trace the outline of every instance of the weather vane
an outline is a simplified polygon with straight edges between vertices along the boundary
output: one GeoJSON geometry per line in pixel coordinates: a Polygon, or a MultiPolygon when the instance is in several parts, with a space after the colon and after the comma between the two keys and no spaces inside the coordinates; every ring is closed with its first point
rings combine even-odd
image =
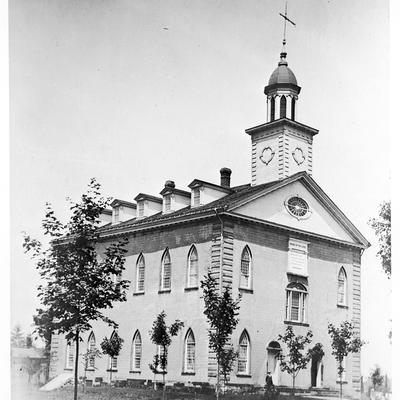
{"type": "Polygon", "coordinates": [[[282,53],[285,53],[286,37],[286,23],[287,21],[291,23],[294,27],[295,26],[297,25],[287,17],[287,1],[285,4],[285,14],[280,13],[278,14],[284,18],[284,27],[283,42],[283,46],[282,53]]]}

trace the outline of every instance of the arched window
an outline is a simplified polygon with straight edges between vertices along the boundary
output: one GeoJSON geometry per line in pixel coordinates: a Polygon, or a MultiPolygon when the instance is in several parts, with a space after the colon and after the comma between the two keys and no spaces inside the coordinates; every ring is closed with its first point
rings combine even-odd
{"type": "Polygon", "coordinates": [[[88,340],[87,347],[88,353],[89,351],[88,358],[87,367],[90,369],[94,369],[95,367],[95,355],[94,353],[96,349],[96,343],[95,336],[93,332],[90,333],[88,340]]]}
{"type": "Polygon", "coordinates": [[[270,102],[271,106],[270,111],[270,120],[273,121],[275,120],[275,98],[276,97],[272,96],[270,102]]]}
{"type": "Polygon", "coordinates": [[[167,290],[171,289],[171,260],[170,256],[169,251],[170,250],[166,249],[163,255],[161,265],[161,290],[167,290]]]}
{"type": "MultiPolygon", "coordinates": [[[[118,366],[118,358],[116,357],[110,357],[109,360],[109,365],[110,369],[115,370],[117,370],[118,366]]],[[[111,336],[110,339],[112,340],[113,338],[116,334],[116,332],[114,331],[111,336]]]]}
{"type": "Polygon", "coordinates": [[[338,277],[338,286],[337,301],[339,305],[346,305],[347,303],[347,295],[346,297],[347,291],[347,278],[346,273],[344,268],[342,267],[339,272],[338,277]]]}
{"type": "Polygon", "coordinates": [[[252,260],[250,250],[246,245],[242,252],[241,258],[240,275],[240,282],[239,284],[241,288],[251,289],[252,283],[252,260]]]}
{"type": "Polygon", "coordinates": [[[291,119],[294,120],[295,120],[295,113],[296,105],[295,107],[296,100],[293,96],[292,98],[291,105],[291,119]]]}
{"type": "Polygon", "coordinates": [[[238,374],[243,374],[247,375],[249,374],[250,366],[250,341],[249,336],[246,330],[244,330],[240,337],[239,342],[238,366],[238,374]]]}
{"type": "Polygon", "coordinates": [[[145,264],[144,255],[140,254],[137,261],[136,268],[136,283],[135,292],[140,293],[140,292],[144,292],[145,272],[145,264]]]}
{"type": "Polygon", "coordinates": [[[140,332],[137,330],[134,335],[132,342],[131,355],[131,370],[135,371],[139,371],[141,366],[142,348],[142,344],[140,332]]]}
{"type": "Polygon", "coordinates": [[[287,103],[286,96],[282,95],[280,101],[280,118],[284,118],[286,117],[286,113],[287,103]]]}
{"type": "Polygon", "coordinates": [[[290,321],[297,322],[305,323],[307,318],[307,291],[305,287],[301,284],[297,283],[290,283],[286,289],[286,320],[290,321]]]}
{"type": "Polygon", "coordinates": [[[195,371],[195,340],[193,332],[190,328],[187,333],[185,338],[184,353],[184,372],[190,373],[194,373],[195,371]]]}
{"type": "Polygon", "coordinates": [[[66,350],[66,369],[72,369],[74,368],[75,354],[75,341],[70,341],[72,342],[67,343],[66,350]]]}
{"type": "Polygon", "coordinates": [[[190,248],[188,256],[187,273],[187,287],[197,287],[198,285],[198,254],[195,246],[194,245],[190,248]]]}

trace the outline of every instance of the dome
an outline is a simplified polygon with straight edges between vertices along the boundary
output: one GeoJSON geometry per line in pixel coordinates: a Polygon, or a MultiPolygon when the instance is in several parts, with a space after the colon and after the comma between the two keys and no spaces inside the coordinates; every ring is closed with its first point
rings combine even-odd
{"type": "Polygon", "coordinates": [[[280,62],[278,66],[273,72],[269,80],[268,86],[269,85],[282,84],[292,84],[297,86],[297,81],[295,76],[291,69],[288,67],[286,62],[280,62]]]}

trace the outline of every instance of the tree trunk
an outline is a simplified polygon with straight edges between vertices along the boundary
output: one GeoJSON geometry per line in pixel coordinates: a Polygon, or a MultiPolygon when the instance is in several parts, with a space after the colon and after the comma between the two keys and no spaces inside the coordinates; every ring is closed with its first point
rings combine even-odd
{"type": "Polygon", "coordinates": [[[110,385],[109,385],[111,389],[112,379],[112,359],[111,357],[110,368],[110,385]]]}
{"type": "Polygon", "coordinates": [[[217,374],[216,391],[216,399],[219,400],[220,384],[219,385],[220,381],[220,370],[219,363],[217,360],[217,374]]]}
{"type": "Polygon", "coordinates": [[[74,384],[74,400],[77,400],[78,392],[78,371],[79,345],[79,331],[77,330],[75,334],[75,359],[74,384]]]}
{"type": "Polygon", "coordinates": [[[293,400],[295,397],[295,377],[293,374],[292,379],[292,390],[293,400]]]}
{"type": "Polygon", "coordinates": [[[162,399],[164,400],[165,398],[165,372],[163,372],[163,390],[162,399]]]}
{"type": "Polygon", "coordinates": [[[342,383],[342,378],[340,375],[340,384],[339,382],[340,386],[340,399],[342,399],[342,389],[343,381],[342,383]]]}

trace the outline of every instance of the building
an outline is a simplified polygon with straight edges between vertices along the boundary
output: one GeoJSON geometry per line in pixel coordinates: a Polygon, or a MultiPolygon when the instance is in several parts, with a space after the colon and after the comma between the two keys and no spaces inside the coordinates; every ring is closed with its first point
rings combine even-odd
{"type": "MultiPolygon", "coordinates": [[[[251,183],[233,187],[230,183],[231,171],[222,167],[218,184],[194,179],[185,190],[176,188],[173,181],[167,181],[158,196],[139,193],[132,202],[116,199],[112,204],[112,212],[104,215],[104,224],[101,228],[101,249],[122,234],[129,236],[125,275],[131,282],[127,302],[115,305],[110,316],[119,323],[118,334],[126,341],[118,359],[97,358],[87,371],[88,380],[107,380],[112,367],[114,379],[141,382],[155,379],[148,366],[157,350],[150,341],[148,332],[156,315],[165,309],[169,323],[179,317],[186,325],[168,351],[167,381],[191,384],[198,382],[215,382],[216,370],[215,360],[208,350],[207,326],[201,297],[200,280],[210,270],[221,287],[231,287],[234,295],[242,294],[239,324],[231,339],[239,351],[239,359],[229,383],[239,385],[264,385],[267,370],[271,372],[275,384],[291,386],[291,377],[280,371],[276,356],[281,350],[276,338],[291,324],[296,333],[305,334],[310,328],[314,334],[313,343],[321,343],[326,352],[321,362],[313,360],[307,369],[300,372],[296,382],[299,387],[337,387],[336,363],[331,354],[327,327],[330,322],[336,324],[349,319],[360,332],[360,281],[362,253],[370,244],[313,179],[313,140],[319,131],[297,121],[296,108],[301,89],[286,60],[286,52],[282,51],[278,67],[274,70],[264,91],[267,101],[267,123],[246,129],[252,144],[251,159],[251,183]]],[[[62,337],[53,337],[52,345],[51,377],[73,369],[74,349],[62,337]]],[[[357,398],[360,391],[360,354],[353,354],[346,359],[344,392],[357,398]]],[[[97,321],[85,339],[88,347],[99,346],[101,340],[114,334],[110,328],[97,321]]]]}

